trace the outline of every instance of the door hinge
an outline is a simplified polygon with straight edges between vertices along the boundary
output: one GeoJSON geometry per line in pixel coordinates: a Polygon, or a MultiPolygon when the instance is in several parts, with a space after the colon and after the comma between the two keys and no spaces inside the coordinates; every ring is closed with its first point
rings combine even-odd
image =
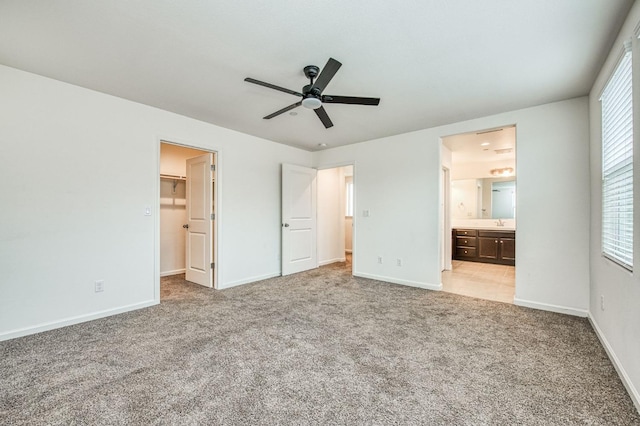
{"type": "Polygon", "coordinates": [[[211,263],[211,269],[215,269],[215,263],[211,263]]]}
{"type": "Polygon", "coordinates": [[[212,213],[211,216],[211,220],[215,220],[215,213],[212,213]]]}
{"type": "Polygon", "coordinates": [[[215,171],[216,169],[216,167],[213,163],[210,168],[211,168],[211,171],[215,171]]]}

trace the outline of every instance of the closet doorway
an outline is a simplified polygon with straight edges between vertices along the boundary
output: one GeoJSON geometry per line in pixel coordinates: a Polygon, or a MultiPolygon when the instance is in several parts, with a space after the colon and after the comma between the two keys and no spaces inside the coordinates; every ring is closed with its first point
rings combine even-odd
{"type": "Polygon", "coordinates": [[[159,210],[160,245],[160,277],[177,276],[184,275],[184,280],[210,288],[217,288],[217,278],[216,261],[218,249],[217,244],[216,208],[217,204],[217,184],[216,173],[217,153],[164,141],[160,142],[159,210]]]}

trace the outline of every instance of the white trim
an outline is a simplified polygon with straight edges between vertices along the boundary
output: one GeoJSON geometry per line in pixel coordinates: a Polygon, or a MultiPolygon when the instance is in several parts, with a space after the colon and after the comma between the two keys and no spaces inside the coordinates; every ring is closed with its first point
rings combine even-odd
{"type": "Polygon", "coordinates": [[[323,266],[335,263],[344,262],[346,261],[346,258],[344,257],[340,258],[336,258],[319,262],[319,266],[323,266]]]}
{"type": "Polygon", "coordinates": [[[562,306],[549,304],[514,298],[514,304],[518,306],[531,308],[541,310],[553,312],[575,316],[582,317],[587,317],[588,313],[587,309],[582,309],[562,306]]]}
{"type": "Polygon", "coordinates": [[[185,269],[183,267],[182,269],[170,270],[171,271],[160,272],[160,277],[172,276],[174,275],[183,274],[185,273],[185,269]]]}
{"type": "Polygon", "coordinates": [[[28,327],[7,332],[0,334],[0,341],[6,340],[42,332],[47,331],[106,317],[152,306],[158,304],[158,302],[153,300],[143,302],[112,309],[105,310],[89,314],[81,315],[57,321],[48,322],[31,327],[28,327]]]}
{"type": "Polygon", "coordinates": [[[160,190],[161,192],[160,175],[161,147],[162,140],[156,136],[155,143],[154,143],[156,151],[156,163],[157,169],[154,178],[154,190],[155,198],[153,208],[152,207],[154,225],[153,246],[154,259],[153,274],[153,295],[155,303],[160,304],[160,280],[161,276],[160,271],[161,265],[160,256],[160,240],[161,236],[160,231],[160,190]]]}
{"type": "Polygon", "coordinates": [[[251,283],[281,276],[281,272],[275,272],[277,273],[272,273],[259,276],[256,276],[236,281],[224,284],[220,284],[218,288],[219,290],[226,289],[242,285],[251,283]]]}
{"type": "Polygon", "coordinates": [[[611,346],[608,342],[595,320],[589,311],[588,315],[588,319],[594,330],[596,335],[600,341],[626,389],[634,404],[636,409],[640,414],[640,394],[633,384],[611,346]]]}
{"type": "Polygon", "coordinates": [[[602,96],[605,89],[609,83],[615,72],[617,68],[624,58],[627,52],[626,48],[623,44],[628,40],[624,40],[621,46],[616,47],[612,48],[612,52],[617,51],[617,57],[616,61],[613,66],[608,72],[608,76],[602,87],[600,89],[597,100],[601,101],[602,96]]]}
{"type": "Polygon", "coordinates": [[[436,284],[432,284],[400,279],[390,277],[380,276],[372,274],[358,272],[353,274],[354,276],[359,277],[381,281],[413,287],[429,290],[439,291],[442,290],[442,283],[436,284]]]}

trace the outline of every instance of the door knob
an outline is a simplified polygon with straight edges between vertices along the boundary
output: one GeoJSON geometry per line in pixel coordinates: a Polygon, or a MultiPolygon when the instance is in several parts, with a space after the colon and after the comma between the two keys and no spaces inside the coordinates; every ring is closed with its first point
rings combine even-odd
{"type": "Polygon", "coordinates": [[[184,224],[182,227],[186,229],[190,228],[189,227],[189,225],[188,224],[184,224]]]}
{"type": "Polygon", "coordinates": [[[283,226],[284,227],[288,227],[291,226],[287,223],[284,223],[283,226]]]}

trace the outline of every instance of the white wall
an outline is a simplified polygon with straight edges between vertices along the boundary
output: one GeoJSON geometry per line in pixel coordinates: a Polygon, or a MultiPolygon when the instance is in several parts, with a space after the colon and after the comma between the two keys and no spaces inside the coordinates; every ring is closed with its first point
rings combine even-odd
{"type": "Polygon", "coordinates": [[[159,138],[218,151],[220,204],[218,212],[220,225],[219,285],[226,287],[280,274],[280,200],[281,162],[310,166],[312,159],[311,153],[229,130],[157,109],[0,65],[0,182],[0,197],[3,207],[0,211],[0,340],[156,303],[158,299],[159,256],[154,249],[158,237],[159,171],[159,138]],[[94,280],[105,279],[105,292],[94,293],[94,280]],[[152,216],[144,216],[145,207],[151,207],[152,216]]]}
{"type": "Polygon", "coordinates": [[[185,234],[186,230],[182,227],[186,222],[187,218],[186,211],[186,188],[185,181],[175,181],[175,190],[173,180],[160,179],[160,186],[160,272],[161,276],[167,276],[185,272],[185,234]]]}
{"type": "MultiPolygon", "coordinates": [[[[206,153],[206,151],[191,148],[168,143],[161,143],[160,150],[160,173],[162,174],[180,176],[186,176],[186,160],[206,153]]],[[[169,143],[174,141],[165,141],[169,143]]],[[[214,164],[215,162],[215,153],[214,155],[214,164]]]]}
{"type": "Polygon", "coordinates": [[[318,170],[317,177],[317,192],[318,196],[317,213],[318,257],[318,261],[320,265],[324,265],[345,260],[344,212],[345,208],[344,174],[342,168],[332,168],[330,169],[318,170]]]}
{"type": "Polygon", "coordinates": [[[514,160],[504,160],[487,163],[483,162],[457,163],[452,170],[452,180],[467,179],[474,179],[491,178],[491,169],[498,168],[514,167],[514,160]]]}
{"type": "MultiPolygon", "coordinates": [[[[599,99],[602,90],[622,54],[624,40],[633,40],[634,128],[634,153],[640,152],[640,103],[640,54],[639,42],[634,31],[640,19],[640,3],[636,2],[633,6],[610,53],[595,82],[589,97],[591,142],[591,228],[590,261],[591,269],[590,318],[604,345],[617,368],[638,409],[640,410],[640,283],[637,272],[631,273],[601,256],[601,235],[602,231],[601,202],[601,150],[602,145],[601,132],[601,107],[599,99]],[[601,309],[601,297],[604,297],[605,310],[601,309]]],[[[640,197],[634,195],[634,270],[638,270],[640,263],[640,220],[640,197]]],[[[637,195],[640,186],[640,163],[636,154],[634,168],[634,187],[637,195]]]]}
{"type": "Polygon", "coordinates": [[[355,275],[430,288],[441,288],[439,251],[440,247],[439,222],[441,136],[513,124],[517,125],[518,204],[518,226],[516,254],[516,303],[523,305],[586,316],[589,296],[589,215],[589,158],[588,99],[584,97],[506,113],[327,150],[316,153],[315,162],[317,166],[355,161],[357,174],[356,196],[358,221],[356,231],[355,275]],[[558,237],[571,235],[571,254],[558,250],[558,237]],[[403,259],[403,266],[396,266],[396,258],[403,259]],[[383,256],[384,264],[377,264],[377,256],[383,256]],[[363,210],[370,210],[370,217],[363,217],[363,210]]]}
{"type": "Polygon", "coordinates": [[[451,181],[451,215],[452,219],[476,219],[481,217],[478,214],[478,205],[479,183],[479,179],[461,179],[451,181]]]}

